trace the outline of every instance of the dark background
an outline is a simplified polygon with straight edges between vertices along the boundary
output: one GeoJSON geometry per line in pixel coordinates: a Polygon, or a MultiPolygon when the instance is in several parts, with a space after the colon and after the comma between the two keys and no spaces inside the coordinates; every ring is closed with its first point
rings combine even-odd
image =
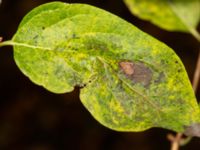
{"type": "MultiPolygon", "coordinates": [[[[115,132],[104,127],[97,122],[82,105],[79,99],[79,90],[77,87],[74,92],[60,95],[53,94],[34,84],[20,72],[13,60],[13,54],[12,47],[3,47],[0,51],[0,150],[169,150],[170,144],[166,137],[167,134],[173,132],[163,129],[154,128],[143,132],[131,133],[115,132]]],[[[198,52],[198,43],[191,35],[183,33],[165,31],[145,21],[139,19],[130,14],[122,0],[65,0],[65,2],[75,2],[91,4],[109,11],[121,17],[170,46],[175,50],[182,60],[191,79],[192,79],[198,52]]],[[[2,6],[0,4],[0,36],[7,40],[11,39],[24,15],[30,11],[33,8],[39,5],[51,1],[47,0],[3,0],[2,6]]],[[[183,150],[200,150],[200,139],[194,138],[187,146],[180,148],[183,150]]],[[[200,89],[199,88],[197,93],[198,100],[200,97],[200,89]]]]}

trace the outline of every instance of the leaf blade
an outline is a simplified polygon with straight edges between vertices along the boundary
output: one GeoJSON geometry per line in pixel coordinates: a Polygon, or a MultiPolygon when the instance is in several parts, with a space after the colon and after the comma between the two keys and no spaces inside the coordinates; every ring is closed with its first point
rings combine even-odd
{"type": "Polygon", "coordinates": [[[75,85],[81,86],[81,100],[84,105],[97,120],[106,126],[115,130],[126,131],[141,131],[153,127],[161,127],[183,132],[184,127],[199,121],[199,109],[194,94],[183,65],[177,55],[168,47],[120,18],[100,9],[87,5],[58,3],[63,8],[49,11],[45,11],[51,3],[36,8],[30,17],[25,18],[12,40],[14,43],[14,57],[17,64],[24,74],[28,76],[34,83],[38,84],[55,93],[63,93],[72,91],[75,85]],[[172,119],[177,111],[176,119],[172,119]],[[176,72],[178,68],[180,72],[176,72]]]}
{"type": "Polygon", "coordinates": [[[170,31],[174,31],[189,32],[194,33],[194,31],[198,24],[200,20],[200,2],[197,0],[188,0],[184,1],[178,0],[156,0],[150,1],[144,0],[140,1],[134,0],[124,0],[125,3],[133,14],[138,16],[140,18],[151,21],[154,24],[162,28],[170,31]]]}

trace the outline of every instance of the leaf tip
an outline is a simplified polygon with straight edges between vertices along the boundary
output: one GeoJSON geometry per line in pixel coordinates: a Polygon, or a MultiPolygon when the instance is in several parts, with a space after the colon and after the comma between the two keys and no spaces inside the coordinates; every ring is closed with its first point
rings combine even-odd
{"type": "Polygon", "coordinates": [[[186,127],[184,133],[186,136],[191,136],[200,137],[200,124],[199,123],[195,123],[191,125],[186,127]]]}

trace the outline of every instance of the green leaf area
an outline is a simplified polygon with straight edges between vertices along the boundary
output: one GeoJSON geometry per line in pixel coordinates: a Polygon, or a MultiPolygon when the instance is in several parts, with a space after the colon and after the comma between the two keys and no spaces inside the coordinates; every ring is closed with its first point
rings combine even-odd
{"type": "Polygon", "coordinates": [[[149,20],[150,21],[156,25],[164,29],[171,31],[176,31],[189,32],[193,34],[200,39],[200,35],[198,33],[195,28],[196,28],[199,22],[200,18],[200,0],[124,0],[131,12],[141,18],[145,20],[149,20]]]}
{"type": "Polygon", "coordinates": [[[76,85],[81,87],[80,98],[83,104],[96,119],[105,126],[112,129],[120,131],[141,131],[153,127],[160,127],[174,130],[179,132],[183,132],[187,126],[199,122],[199,109],[194,94],[183,65],[177,55],[168,47],[120,18],[105,11],[85,4],[69,4],[58,2],[53,2],[40,6],[33,10],[24,18],[11,42],[14,46],[14,57],[17,64],[24,74],[28,76],[33,82],[44,87],[50,91],[56,93],[63,93],[72,91],[76,85]]]}

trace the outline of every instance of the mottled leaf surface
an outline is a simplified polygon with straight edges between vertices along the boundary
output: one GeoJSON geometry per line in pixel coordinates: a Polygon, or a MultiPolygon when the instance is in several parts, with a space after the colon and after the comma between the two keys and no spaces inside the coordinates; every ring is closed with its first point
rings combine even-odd
{"type": "Polygon", "coordinates": [[[148,20],[160,27],[167,30],[172,31],[193,32],[191,33],[197,34],[195,30],[199,22],[200,18],[200,0],[124,0],[131,12],[135,15],[145,20],[148,20]]]}
{"type": "Polygon", "coordinates": [[[105,126],[115,130],[124,131],[141,131],[153,127],[161,127],[181,132],[183,132],[186,126],[199,122],[199,109],[194,94],[183,65],[177,55],[168,47],[120,18],[105,11],[85,4],[69,4],[58,2],[54,2],[40,6],[29,13],[22,21],[17,32],[11,41],[14,46],[14,57],[17,64],[24,74],[28,76],[32,81],[55,93],[63,93],[72,91],[76,85],[81,87],[80,98],[84,105],[94,117],[105,126]]]}

